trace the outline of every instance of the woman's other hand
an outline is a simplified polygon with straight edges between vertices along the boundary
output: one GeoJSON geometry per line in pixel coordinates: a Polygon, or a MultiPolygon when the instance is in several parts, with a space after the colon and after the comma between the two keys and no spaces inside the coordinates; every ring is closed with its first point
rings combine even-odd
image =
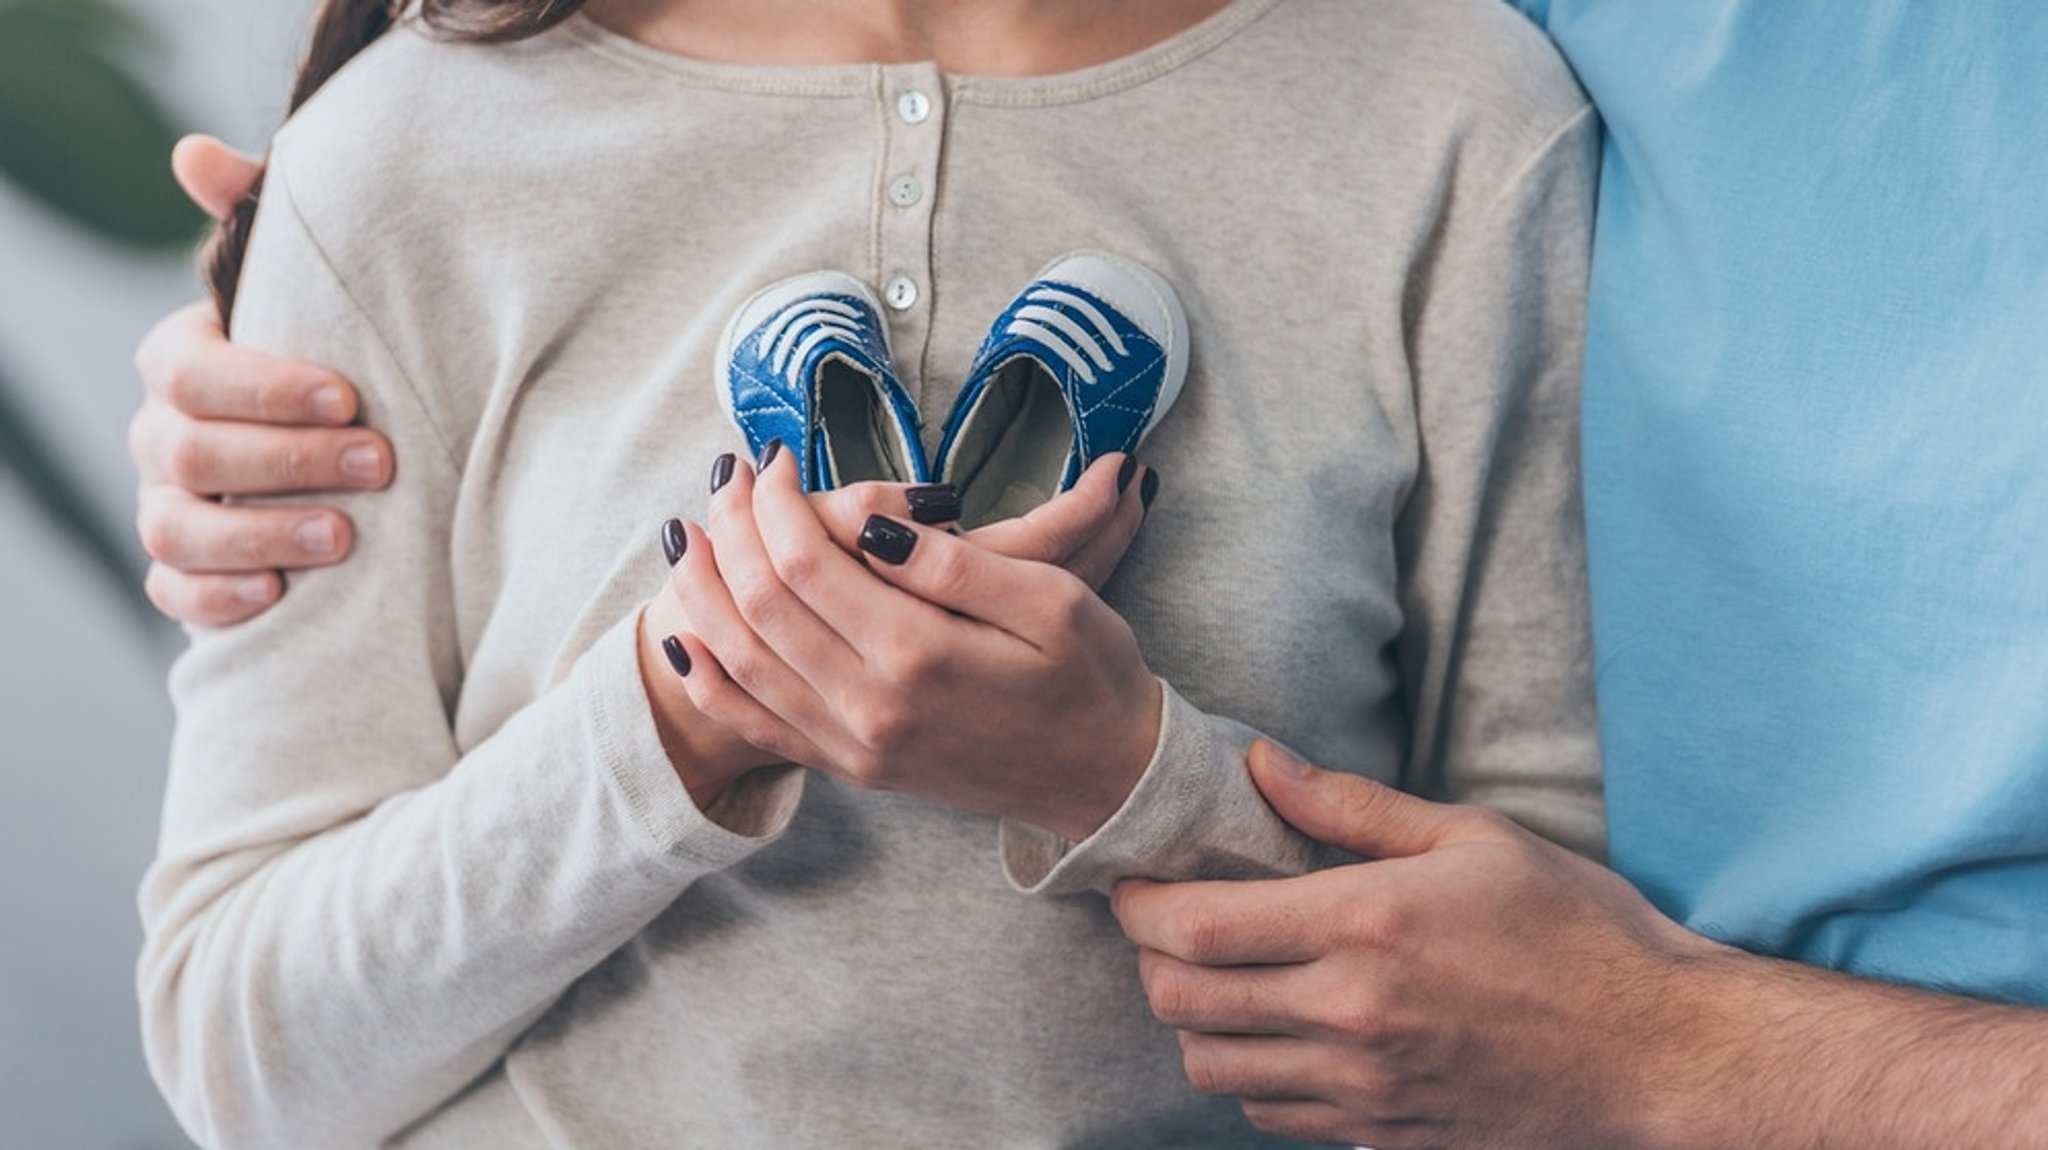
{"type": "Polygon", "coordinates": [[[759,477],[742,465],[712,501],[707,529],[687,524],[672,582],[688,628],[680,633],[682,680],[696,709],[778,758],[820,767],[860,785],[909,793],[955,807],[1027,821],[1072,839],[1087,837],[1123,803],[1149,760],[1157,738],[1161,693],[1128,626],[1091,589],[1113,571],[1144,515],[1136,469],[1119,456],[1096,463],[1071,492],[1030,516],[963,537],[909,522],[909,515],[869,512],[853,527],[856,499],[805,501],[789,463],[772,459],[759,477]]]}
{"type": "MultiPolygon", "coordinates": [[[[375,431],[353,426],[358,398],[348,381],[313,365],[249,352],[229,343],[211,304],[200,303],[180,310],[160,322],[143,340],[135,357],[146,395],[130,426],[129,447],[139,473],[137,532],[153,561],[145,585],[158,610],[184,622],[219,626],[240,622],[266,610],[284,591],[279,570],[327,565],[345,558],[353,543],[353,525],[344,514],[329,508],[257,508],[226,505],[217,497],[381,488],[390,482],[395,462],[388,441],[375,431]]],[[[206,137],[182,140],[173,157],[173,169],[189,197],[217,219],[247,195],[261,171],[258,162],[206,137]]]]}

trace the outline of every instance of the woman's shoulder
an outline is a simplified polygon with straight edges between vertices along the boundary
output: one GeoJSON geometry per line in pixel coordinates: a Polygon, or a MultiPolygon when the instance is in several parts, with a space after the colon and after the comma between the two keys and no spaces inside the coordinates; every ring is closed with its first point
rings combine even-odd
{"type": "Polygon", "coordinates": [[[532,158],[547,147],[545,124],[574,117],[565,99],[578,50],[556,34],[510,45],[465,44],[440,37],[406,19],[361,51],[291,116],[272,141],[269,178],[286,183],[294,207],[315,235],[348,246],[350,236],[374,235],[382,241],[421,239],[460,226],[476,205],[518,185],[520,157],[532,158]]]}
{"type": "Polygon", "coordinates": [[[1505,0],[1286,0],[1277,24],[1321,85],[1329,86],[1333,106],[1401,106],[1413,127],[1426,131],[1432,126],[1468,144],[1495,146],[1505,153],[1523,155],[1542,144],[1591,107],[1571,71],[1547,36],[1505,0]]]}

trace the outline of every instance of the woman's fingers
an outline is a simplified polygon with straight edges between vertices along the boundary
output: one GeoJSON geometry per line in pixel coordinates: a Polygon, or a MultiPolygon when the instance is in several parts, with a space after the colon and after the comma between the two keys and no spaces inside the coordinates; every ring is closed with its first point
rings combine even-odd
{"type": "MultiPolygon", "coordinates": [[[[758,540],[779,584],[795,595],[807,610],[835,633],[864,665],[879,652],[905,640],[936,641],[946,632],[958,629],[959,620],[876,577],[861,560],[839,546],[813,511],[815,504],[801,493],[794,464],[778,459],[757,476],[751,494],[758,540]]],[[[814,679],[822,691],[846,687],[849,680],[837,679],[829,686],[814,679]]]]}
{"type": "Polygon", "coordinates": [[[704,716],[751,745],[778,759],[817,769],[829,768],[830,762],[808,736],[755,699],[733,679],[702,639],[686,631],[671,636],[674,646],[665,648],[670,667],[682,680],[692,703],[704,716]]]}
{"type": "Polygon", "coordinates": [[[743,464],[711,499],[704,529],[713,543],[718,571],[738,614],[768,648],[803,677],[822,696],[831,700],[850,683],[859,681],[862,657],[851,643],[815,612],[794,584],[807,587],[830,576],[834,562],[852,567],[855,561],[825,539],[803,497],[795,492],[792,459],[769,459],[766,476],[743,464]],[[810,525],[819,544],[794,557],[771,556],[762,538],[760,494],[777,472],[792,493],[796,517],[810,525]]]}
{"type": "Polygon", "coordinates": [[[912,485],[877,482],[864,482],[806,496],[811,509],[833,543],[849,554],[856,554],[859,533],[869,517],[876,514],[887,515],[933,526],[947,525],[958,519],[961,507],[958,489],[950,485],[912,485]]]}
{"type": "Polygon", "coordinates": [[[253,574],[281,568],[301,568],[333,564],[346,557],[354,542],[352,521],[345,515],[332,509],[251,507],[226,505],[203,499],[180,487],[147,483],[139,491],[137,529],[146,551],[155,561],[188,573],[253,574]]]}
{"type": "Polygon", "coordinates": [[[1127,465],[1134,476],[1137,466],[1130,456],[1116,454],[1097,460],[1079,479],[1075,486],[1021,516],[993,522],[965,534],[967,539],[1009,558],[1063,565],[1089,541],[1106,530],[1117,516],[1126,484],[1122,483],[1127,465]]]}
{"type": "Polygon", "coordinates": [[[145,482],[171,484],[201,495],[267,495],[385,487],[393,477],[394,460],[390,444],[381,434],[366,428],[305,428],[191,419],[164,404],[151,402],[141,408],[130,425],[130,451],[145,482]]]}
{"type": "MultiPolygon", "coordinates": [[[[718,542],[696,523],[682,524],[682,550],[673,565],[670,584],[690,623],[690,631],[736,687],[795,729],[813,744],[831,745],[827,733],[834,729],[831,714],[818,690],[771,646],[744,614],[724,569],[726,558],[718,542]]],[[[698,684],[692,683],[691,695],[696,701],[698,684]]],[[[685,681],[695,678],[694,666],[685,681]]]]}
{"type": "Polygon", "coordinates": [[[358,398],[352,386],[338,374],[310,363],[247,350],[229,342],[210,303],[184,307],[158,323],[138,346],[134,365],[147,390],[193,419],[259,422],[284,426],[346,426],[356,417],[358,398]]]}
{"type": "Polygon", "coordinates": [[[1141,491],[1156,490],[1156,473],[1147,466],[1134,469],[1132,481],[1121,491],[1110,517],[1083,540],[1060,565],[1098,592],[1119,568],[1145,521],[1148,507],[1141,491]]]}
{"type": "Polygon", "coordinates": [[[260,160],[235,150],[216,138],[203,135],[188,135],[177,142],[171,157],[172,171],[178,183],[192,201],[215,220],[223,220],[250,194],[262,172],[260,160]]]}
{"type": "Polygon", "coordinates": [[[864,527],[858,545],[871,558],[870,567],[888,582],[929,603],[989,625],[1038,648],[1047,638],[1069,639],[1100,604],[1090,587],[1062,568],[1000,555],[964,538],[885,516],[874,516],[864,527]]]}

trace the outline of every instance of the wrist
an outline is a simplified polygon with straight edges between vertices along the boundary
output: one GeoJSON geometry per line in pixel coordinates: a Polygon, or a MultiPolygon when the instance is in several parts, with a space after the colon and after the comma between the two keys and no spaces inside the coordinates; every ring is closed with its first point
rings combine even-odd
{"type": "Polygon", "coordinates": [[[1622,1100],[1629,1145],[1659,1150],[1718,1150],[1728,1146],[1753,1144],[1765,1114],[1783,1114],[1785,1083],[1801,1057],[1787,1046],[1798,1041],[1796,987],[1786,985],[1789,967],[1693,936],[1700,946],[1685,953],[1659,955],[1662,973],[1645,984],[1643,992],[1654,1005],[1646,1025],[1638,1030],[1638,1048],[1630,1061],[1632,1091],[1622,1100]]]}
{"type": "Polygon", "coordinates": [[[700,811],[709,812],[735,783],[754,770],[778,761],[727,731],[695,708],[663,651],[660,629],[649,625],[644,614],[638,642],[639,670],[660,741],[678,779],[700,811]]]}
{"type": "Polygon", "coordinates": [[[1124,710],[1125,719],[1112,727],[1112,737],[1100,741],[1102,754],[1084,774],[1085,785],[1072,787],[1054,798],[1061,801],[1041,819],[1026,819],[1070,841],[1079,842],[1095,834],[1125,805],[1155,758],[1163,726],[1164,690],[1159,680],[1148,672],[1124,710]]]}

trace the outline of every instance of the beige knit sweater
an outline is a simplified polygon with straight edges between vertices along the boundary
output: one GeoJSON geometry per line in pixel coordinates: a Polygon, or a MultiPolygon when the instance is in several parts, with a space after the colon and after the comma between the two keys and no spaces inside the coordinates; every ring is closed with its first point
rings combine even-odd
{"type": "Polygon", "coordinates": [[[1200,26],[1133,57],[1071,75],[1001,80],[946,76],[924,65],[770,69],[692,63],[623,40],[580,18],[519,46],[454,46],[401,27],[338,76],[279,136],[234,330],[247,345],[329,363],[355,379],[402,462],[390,492],[345,498],[362,540],[349,564],[295,576],[282,604],[250,625],[196,634],[172,681],[178,717],[160,855],[144,886],[141,982],[150,1065],[192,1135],[220,1146],[1242,1147],[1261,1143],[1229,1103],[1190,1090],[1171,1033],[1149,1018],[1130,950],[1097,893],[1122,876],[1240,876],[1300,871],[1316,854],[1257,799],[1240,760],[1258,730],[1333,766],[1503,810],[1564,841],[1596,847],[1601,835],[1573,428],[1597,125],[1543,39],[1495,0],[1239,0],[1200,26]],[[714,823],[694,808],[663,756],[636,668],[631,619],[665,576],[655,529],[665,515],[701,513],[708,461],[740,442],[712,399],[712,349],[730,311],[762,284],[818,267],[917,289],[888,332],[933,437],[987,324],[1049,258],[1080,247],[1117,251],[1162,271],[1182,293],[1195,343],[1186,392],[1145,450],[1166,481],[1141,538],[1108,592],[1171,690],[1157,755],[1125,808],[1085,843],[790,772],[749,781],[714,823]]]}

